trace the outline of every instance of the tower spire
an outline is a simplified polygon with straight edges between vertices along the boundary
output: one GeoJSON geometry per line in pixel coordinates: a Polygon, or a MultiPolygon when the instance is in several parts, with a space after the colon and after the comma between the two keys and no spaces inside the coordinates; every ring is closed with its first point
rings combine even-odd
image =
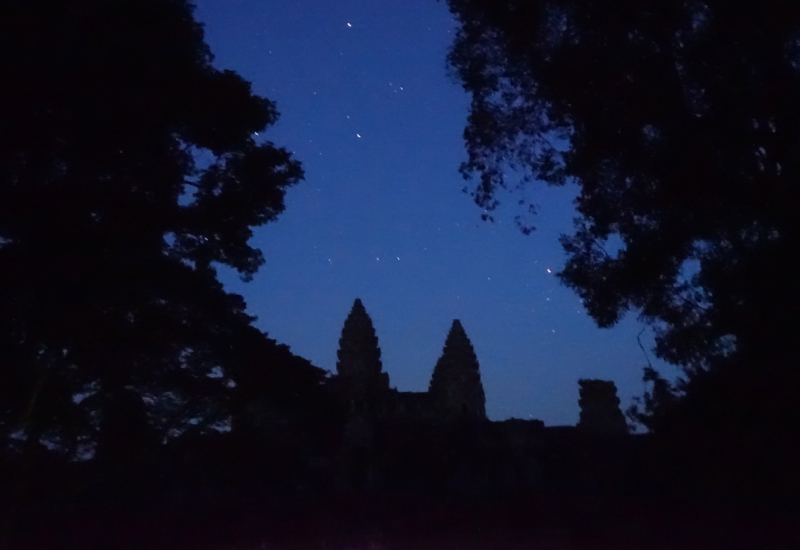
{"type": "Polygon", "coordinates": [[[383,390],[388,390],[389,384],[388,374],[382,371],[381,352],[375,330],[371,320],[361,300],[357,298],[354,303],[348,316],[345,321],[339,342],[338,359],[336,367],[338,376],[344,388],[351,397],[361,400],[368,399],[383,390]]]}
{"type": "Polygon", "coordinates": [[[447,419],[463,418],[478,419],[486,419],[485,406],[485,395],[481,379],[479,363],[471,343],[460,321],[455,319],[446,339],[442,355],[437,362],[430,382],[429,391],[441,415],[447,419]]]}

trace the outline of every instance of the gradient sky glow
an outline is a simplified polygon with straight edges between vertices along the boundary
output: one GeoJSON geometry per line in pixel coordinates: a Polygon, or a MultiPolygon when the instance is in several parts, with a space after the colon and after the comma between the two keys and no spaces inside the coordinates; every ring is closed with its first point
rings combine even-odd
{"type": "MultiPolygon", "coordinates": [[[[252,243],[263,250],[267,262],[252,282],[245,284],[229,271],[220,273],[228,289],[244,295],[260,329],[320,367],[334,371],[340,330],[356,296],[362,299],[375,324],[383,354],[383,366],[398,390],[425,390],[453,318],[461,319],[479,357],[490,419],[539,417],[548,425],[574,424],[578,417],[578,377],[614,379],[625,407],[643,388],[641,377],[646,360],[636,338],[642,326],[630,318],[611,330],[599,330],[584,311],[576,294],[560,285],[555,276],[566,260],[557,236],[571,229],[573,189],[528,188],[525,197],[539,206],[539,214],[529,220],[539,229],[526,238],[513,223],[518,195],[509,195],[494,224],[480,221],[481,211],[464,192],[458,166],[466,157],[462,138],[469,98],[447,74],[445,59],[455,25],[444,4],[433,0],[197,0],[197,17],[206,25],[206,35],[219,67],[233,69],[253,83],[255,92],[276,102],[282,119],[262,137],[293,151],[306,170],[306,180],[288,192],[286,212],[274,223],[258,229],[252,243]]],[[[649,329],[641,339],[649,351],[652,341],[649,329]]]]}

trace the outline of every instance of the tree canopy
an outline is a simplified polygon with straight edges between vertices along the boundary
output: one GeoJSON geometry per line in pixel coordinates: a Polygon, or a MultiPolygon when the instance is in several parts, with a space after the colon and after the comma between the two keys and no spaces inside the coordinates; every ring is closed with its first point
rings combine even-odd
{"type": "Polygon", "coordinates": [[[254,94],[249,83],[232,71],[217,69],[188,0],[30,0],[3,2],[0,8],[0,313],[0,437],[53,444],[73,454],[105,424],[116,425],[109,417],[116,410],[138,411],[164,435],[193,423],[210,424],[224,420],[227,389],[237,383],[234,375],[242,353],[232,342],[250,339],[267,342],[253,327],[242,297],[224,291],[214,266],[227,265],[249,280],[265,260],[249,243],[253,228],[274,220],[284,210],[284,190],[304,177],[301,167],[288,152],[256,136],[278,119],[275,104],[254,94]]]}
{"type": "Polygon", "coordinates": [[[583,298],[588,311],[601,327],[612,326],[630,309],[657,328],[657,355],[695,373],[735,361],[763,367],[791,364],[793,355],[792,321],[800,312],[795,256],[800,227],[797,215],[800,131],[800,14],[792,1],[667,0],[654,2],[603,0],[447,0],[460,25],[448,62],[472,100],[465,136],[469,156],[461,171],[476,180],[472,196],[489,214],[502,198],[500,191],[536,179],[556,186],[572,181],[579,186],[575,232],[561,239],[569,260],[559,277],[583,298]]]}

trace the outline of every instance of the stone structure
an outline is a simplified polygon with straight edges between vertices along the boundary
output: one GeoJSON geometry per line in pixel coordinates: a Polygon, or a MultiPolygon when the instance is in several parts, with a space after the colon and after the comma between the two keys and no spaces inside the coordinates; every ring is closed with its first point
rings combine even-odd
{"type": "Polygon", "coordinates": [[[360,299],[356,299],[343,327],[338,354],[337,373],[331,382],[336,391],[345,402],[350,414],[377,419],[414,420],[436,422],[448,422],[460,419],[480,421],[486,420],[484,391],[481,380],[478,361],[472,346],[460,322],[455,319],[446,340],[443,352],[434,369],[428,392],[402,392],[389,387],[388,373],[382,371],[378,341],[372,322],[360,299]]]}
{"type": "Polygon", "coordinates": [[[390,387],[389,375],[382,368],[380,347],[374,326],[361,300],[357,298],[344,324],[339,344],[336,374],[328,381],[333,396],[341,405],[332,444],[335,485],[344,490],[380,490],[388,488],[410,488],[445,490],[464,494],[492,492],[510,493],[533,490],[540,487],[570,488],[578,484],[587,485],[611,472],[614,463],[598,461],[592,451],[597,440],[627,434],[627,426],[619,406],[616,387],[613,382],[600,380],[580,380],[580,421],[577,427],[546,429],[542,421],[512,419],[499,422],[488,422],[479,363],[472,345],[460,321],[453,321],[440,356],[433,369],[428,392],[402,392],[390,387]]]}
{"type": "Polygon", "coordinates": [[[383,405],[381,397],[389,390],[389,375],[382,371],[381,354],[376,334],[370,318],[360,299],[356,299],[352,308],[344,324],[339,344],[336,378],[334,382],[337,391],[345,402],[349,411],[353,413],[375,415],[383,405]]]}
{"type": "Polygon", "coordinates": [[[580,413],[579,422],[577,428],[585,432],[600,436],[619,436],[628,434],[628,427],[624,416],[620,408],[620,401],[615,383],[611,381],[584,379],[579,379],[579,398],[580,413]]]}
{"type": "Polygon", "coordinates": [[[485,419],[485,396],[480,376],[478,361],[472,346],[459,320],[454,320],[446,340],[443,352],[434,369],[430,383],[429,392],[437,409],[437,414],[446,419],[466,418],[471,419],[485,419]]]}

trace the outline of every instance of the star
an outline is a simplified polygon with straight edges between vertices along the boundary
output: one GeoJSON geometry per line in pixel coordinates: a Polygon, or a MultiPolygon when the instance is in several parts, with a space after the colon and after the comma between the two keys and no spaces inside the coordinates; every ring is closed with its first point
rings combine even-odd
{"type": "Polygon", "coordinates": [[[352,27],[352,24],[348,22],[347,25],[348,27],[352,27]]]}
{"type": "Polygon", "coordinates": [[[363,137],[361,135],[357,133],[358,134],[356,134],[358,138],[359,138],[363,137]]]}
{"type": "Polygon", "coordinates": [[[551,269],[548,268],[546,271],[549,273],[552,273],[551,269]]]}

